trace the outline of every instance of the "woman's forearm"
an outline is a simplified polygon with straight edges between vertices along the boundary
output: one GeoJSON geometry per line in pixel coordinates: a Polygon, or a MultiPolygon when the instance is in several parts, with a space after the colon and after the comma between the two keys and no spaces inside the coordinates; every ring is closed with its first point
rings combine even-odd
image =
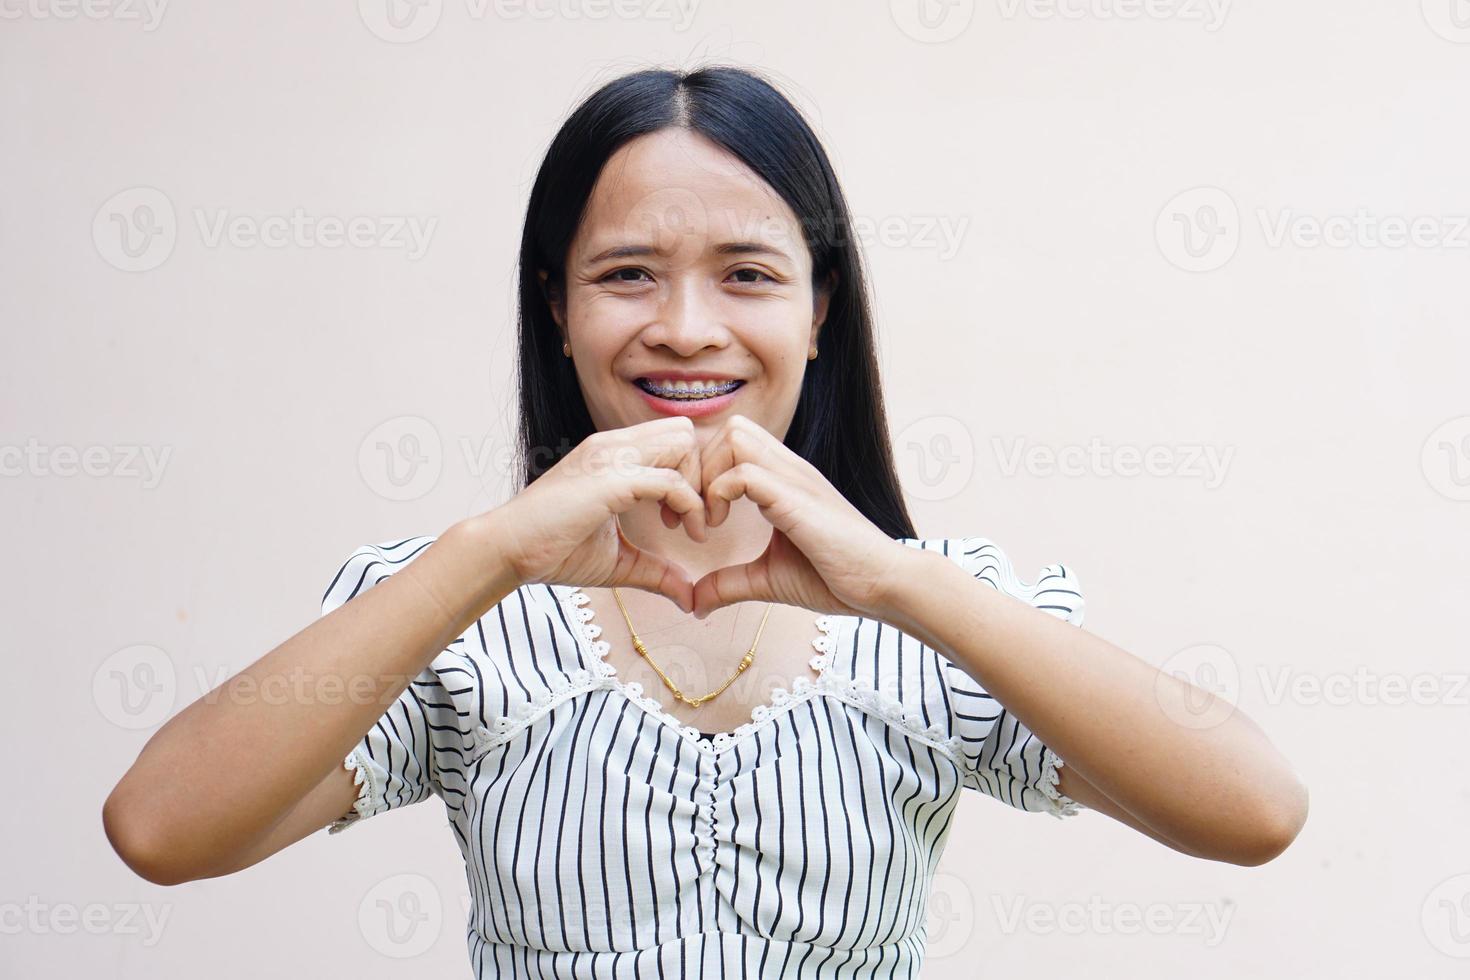
{"type": "Polygon", "coordinates": [[[167,880],[183,880],[226,865],[269,831],[307,793],[329,775],[409,684],[445,647],[519,584],[502,555],[494,511],[452,526],[406,566],[332,612],[316,620],[169,720],[150,739],[107,799],[103,814],[108,837],[128,865],[167,880]]]}
{"type": "Polygon", "coordinates": [[[1210,724],[1194,727],[1172,720],[1199,716],[1198,704],[1214,696],[1093,635],[980,582],[946,555],[900,546],[906,550],[883,605],[885,621],[939,651],[964,670],[1064,761],[1059,788],[1064,795],[1071,770],[1140,822],[1195,853],[1234,863],[1258,864],[1284,849],[1303,825],[1307,808],[1306,788],[1256,724],[1237,709],[1218,703],[1210,724]]]}

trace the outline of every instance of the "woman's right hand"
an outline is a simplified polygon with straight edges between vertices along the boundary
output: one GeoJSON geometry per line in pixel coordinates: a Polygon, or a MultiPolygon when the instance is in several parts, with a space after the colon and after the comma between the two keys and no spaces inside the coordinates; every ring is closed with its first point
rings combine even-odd
{"type": "Polygon", "coordinates": [[[615,518],[642,500],[659,500],[661,519],[671,530],[682,523],[693,540],[706,541],[705,509],[701,487],[700,448],[691,418],[671,416],[626,427],[595,432],[508,502],[494,512],[505,538],[508,561],[522,583],[568,584],[578,586],[637,588],[666,596],[687,612],[693,612],[693,582],[684,568],[633,546],[622,534],[615,518]]]}

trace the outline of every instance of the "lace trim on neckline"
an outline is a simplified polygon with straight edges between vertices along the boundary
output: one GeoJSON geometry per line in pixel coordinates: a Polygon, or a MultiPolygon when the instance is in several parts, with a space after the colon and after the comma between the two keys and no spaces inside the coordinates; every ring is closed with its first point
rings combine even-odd
{"type": "Polygon", "coordinates": [[[717,733],[712,741],[701,734],[697,726],[682,721],[666,709],[656,697],[645,695],[641,682],[621,680],[615,667],[604,659],[611,645],[600,638],[602,631],[590,606],[590,596],[578,589],[571,589],[558,595],[576,620],[581,639],[603,686],[619,691],[627,699],[677,732],[701,751],[717,753],[770,723],[778,715],[807,699],[825,686],[835,655],[838,618],[820,614],[814,621],[821,634],[811,641],[817,652],[808,662],[817,677],[797,677],[789,690],[783,687],[774,689],[768,702],[752,708],[751,718],[731,731],[717,733]]]}
{"type": "Polygon", "coordinates": [[[922,717],[863,677],[842,676],[832,670],[841,617],[820,614],[814,621],[821,634],[811,642],[818,653],[808,662],[818,676],[796,678],[789,689],[777,688],[766,703],[753,708],[750,719],[729,732],[719,732],[712,741],[701,734],[697,726],[685,723],[664,708],[659,699],[645,694],[639,681],[622,681],[614,666],[604,659],[611,645],[600,638],[602,631],[585,593],[572,587],[551,586],[553,593],[575,620],[573,628],[591,666],[565,674],[555,673],[549,682],[549,690],[511,707],[510,713],[496,718],[491,728],[477,727],[476,738],[481,751],[502,743],[553,706],[574,695],[599,688],[611,688],[661,722],[702,753],[718,754],[774,722],[779,716],[819,694],[826,694],[851,704],[914,737],[933,744],[957,760],[962,760],[962,738],[947,736],[941,724],[925,726],[922,717]]]}

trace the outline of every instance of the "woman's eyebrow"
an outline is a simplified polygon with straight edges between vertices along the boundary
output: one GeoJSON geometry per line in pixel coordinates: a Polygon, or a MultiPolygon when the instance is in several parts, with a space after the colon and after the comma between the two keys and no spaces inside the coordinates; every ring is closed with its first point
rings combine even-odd
{"type": "MultiPolygon", "coordinates": [[[[716,246],[713,251],[720,255],[736,255],[765,254],[791,261],[791,257],[783,250],[773,245],[750,241],[725,242],[716,246]]],[[[642,257],[661,254],[660,250],[648,244],[631,245],[615,246],[604,250],[586,259],[587,264],[594,264],[611,259],[642,257]]]]}

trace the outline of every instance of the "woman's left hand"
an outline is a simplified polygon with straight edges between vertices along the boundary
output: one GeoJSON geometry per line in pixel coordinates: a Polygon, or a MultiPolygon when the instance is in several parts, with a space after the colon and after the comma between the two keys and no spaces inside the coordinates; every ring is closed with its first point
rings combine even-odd
{"type": "Polygon", "coordinates": [[[765,552],[754,561],[711,571],[694,584],[694,615],[701,619],[717,608],[742,601],[769,601],[836,615],[880,616],[889,581],[902,566],[907,547],[883,533],[832,486],[818,469],[796,454],[761,425],[741,415],[732,415],[701,451],[702,487],[708,527],[719,527],[729,513],[730,502],[744,496],[753,501],[774,530],[765,552]]]}

